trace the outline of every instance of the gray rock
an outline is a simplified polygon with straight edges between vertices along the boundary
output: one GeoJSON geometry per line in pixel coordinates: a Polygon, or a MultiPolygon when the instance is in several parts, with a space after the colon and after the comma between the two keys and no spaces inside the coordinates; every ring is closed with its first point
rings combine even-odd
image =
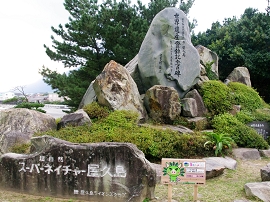
{"type": "Polygon", "coordinates": [[[200,116],[205,116],[208,110],[207,109],[204,104],[203,100],[201,96],[196,89],[194,89],[190,91],[185,95],[185,98],[191,98],[195,99],[197,107],[197,116],[202,117],[200,116]]]}
{"type": "Polygon", "coordinates": [[[80,109],[73,113],[68,114],[62,117],[61,121],[58,123],[57,128],[58,130],[67,126],[74,126],[90,125],[88,126],[92,125],[92,123],[87,113],[82,109],[80,109]]]}
{"type": "Polygon", "coordinates": [[[196,101],[194,98],[183,98],[182,100],[181,98],[182,108],[182,115],[186,117],[196,117],[198,114],[197,106],[196,101]]]}
{"type": "Polygon", "coordinates": [[[198,82],[200,74],[200,58],[198,52],[192,44],[191,41],[189,29],[188,20],[184,12],[174,7],[170,7],[164,9],[157,14],[153,20],[139,51],[138,56],[138,67],[144,89],[140,90],[145,92],[154,85],[159,85],[173,87],[177,90],[181,98],[198,82]]]}
{"type": "Polygon", "coordinates": [[[94,90],[97,96],[97,102],[102,105],[114,110],[129,110],[133,111],[138,112],[140,121],[147,119],[147,114],[142,101],[136,84],[132,78],[127,70],[122,66],[114,61],[110,61],[104,68],[104,69],[100,75],[98,75],[93,85],[94,90]]]}
{"type": "Polygon", "coordinates": [[[149,113],[149,116],[154,120],[163,123],[170,123],[174,120],[180,115],[181,111],[181,106],[179,96],[177,92],[174,88],[170,87],[167,87],[159,85],[156,85],[147,90],[147,91],[144,98],[144,105],[149,113]]]}
{"type": "Polygon", "coordinates": [[[225,166],[220,164],[220,163],[212,159],[205,158],[206,162],[206,179],[214,178],[215,177],[219,176],[224,173],[225,166]]]}
{"type": "Polygon", "coordinates": [[[81,109],[88,104],[89,104],[96,101],[96,94],[93,88],[93,84],[95,80],[93,81],[92,81],[83,97],[80,103],[78,108],[81,109]]]}
{"type": "Polygon", "coordinates": [[[237,161],[229,157],[208,157],[203,159],[208,160],[214,161],[218,163],[228,169],[235,170],[237,166],[237,161]]]}
{"type": "Polygon", "coordinates": [[[74,144],[54,138],[46,136],[44,140],[38,141],[44,145],[43,150],[27,155],[8,153],[1,156],[0,167],[0,186],[15,191],[36,195],[56,196],[61,198],[74,197],[79,200],[98,201],[110,201],[121,202],[126,201],[141,202],[146,198],[153,199],[156,182],[156,172],[151,163],[145,159],[144,155],[135,145],[128,143],[103,143],[81,144],[74,144]]]}
{"type": "Polygon", "coordinates": [[[207,117],[195,117],[193,118],[187,118],[187,121],[194,126],[196,130],[206,130],[208,128],[209,124],[208,119],[207,121],[207,117]]]}
{"type": "Polygon", "coordinates": [[[239,82],[244,84],[250,87],[251,87],[251,83],[250,76],[248,69],[245,67],[236,67],[229,75],[227,78],[229,80],[233,82],[239,82]]]}
{"type": "Polygon", "coordinates": [[[185,127],[180,125],[176,126],[168,125],[157,125],[143,124],[139,124],[139,126],[145,127],[149,127],[158,129],[162,129],[164,130],[169,129],[180,133],[181,134],[185,134],[189,133],[190,134],[194,133],[193,131],[188,128],[185,127]]]}
{"type": "Polygon", "coordinates": [[[23,143],[27,143],[35,132],[42,132],[50,130],[56,130],[56,124],[55,120],[52,116],[33,110],[22,108],[10,108],[12,109],[0,110],[0,147],[3,152],[9,151],[10,148],[19,142],[23,143]]]}
{"type": "Polygon", "coordinates": [[[259,150],[261,156],[264,157],[270,157],[270,149],[266,150],[259,150]]]}
{"type": "Polygon", "coordinates": [[[22,144],[26,144],[30,143],[30,139],[29,136],[23,133],[19,132],[12,131],[3,135],[2,136],[0,142],[0,154],[11,152],[12,147],[17,146],[22,144]]]}
{"type": "Polygon", "coordinates": [[[245,184],[245,191],[247,196],[255,196],[262,200],[262,201],[266,202],[270,202],[270,183],[269,181],[267,182],[259,182],[249,183],[245,184]]]}
{"type": "Polygon", "coordinates": [[[261,177],[262,181],[270,181],[270,164],[266,164],[268,165],[260,169],[261,177]]]}
{"type": "Polygon", "coordinates": [[[258,150],[253,148],[234,148],[233,151],[233,155],[234,155],[236,159],[247,160],[257,160],[261,159],[261,158],[260,154],[258,150]]]}
{"type": "Polygon", "coordinates": [[[205,65],[210,62],[215,62],[211,65],[211,69],[213,73],[214,73],[217,78],[219,77],[218,70],[218,58],[217,54],[205,47],[201,45],[197,45],[199,46],[196,46],[196,48],[200,56],[200,60],[203,65],[205,65]]]}

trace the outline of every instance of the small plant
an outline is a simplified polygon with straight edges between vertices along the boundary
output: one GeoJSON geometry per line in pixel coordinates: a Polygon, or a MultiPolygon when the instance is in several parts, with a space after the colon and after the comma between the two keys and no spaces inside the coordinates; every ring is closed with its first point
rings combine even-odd
{"type": "Polygon", "coordinates": [[[212,71],[212,65],[216,62],[214,61],[210,61],[212,62],[207,62],[204,64],[207,76],[209,79],[210,80],[218,80],[218,76],[212,71]]]}
{"type": "Polygon", "coordinates": [[[210,139],[210,140],[205,142],[204,145],[205,148],[207,144],[213,145],[213,150],[215,150],[215,156],[218,156],[219,154],[223,155],[223,151],[227,149],[232,149],[232,145],[234,142],[234,140],[230,137],[225,134],[220,133],[216,133],[210,132],[212,133],[207,133],[207,135],[210,139]]]}

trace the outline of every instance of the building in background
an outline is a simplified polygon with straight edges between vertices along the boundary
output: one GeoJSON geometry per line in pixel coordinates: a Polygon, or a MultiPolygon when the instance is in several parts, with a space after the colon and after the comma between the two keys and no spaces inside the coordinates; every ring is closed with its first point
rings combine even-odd
{"type": "Polygon", "coordinates": [[[4,93],[0,93],[0,101],[1,101],[13,98],[14,96],[15,98],[15,94],[12,92],[6,92],[4,93]]]}

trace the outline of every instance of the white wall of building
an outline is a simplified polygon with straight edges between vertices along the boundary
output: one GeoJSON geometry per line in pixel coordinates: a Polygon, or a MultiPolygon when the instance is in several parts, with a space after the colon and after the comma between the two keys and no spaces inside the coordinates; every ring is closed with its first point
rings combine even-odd
{"type": "Polygon", "coordinates": [[[0,101],[1,101],[15,97],[15,94],[12,92],[6,92],[4,93],[0,93],[0,101]]]}

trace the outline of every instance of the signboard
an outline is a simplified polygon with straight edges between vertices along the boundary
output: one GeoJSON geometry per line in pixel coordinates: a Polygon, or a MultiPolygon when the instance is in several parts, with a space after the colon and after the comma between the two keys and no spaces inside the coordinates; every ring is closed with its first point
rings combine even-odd
{"type": "Polygon", "coordinates": [[[266,140],[269,135],[270,137],[270,124],[268,122],[264,121],[254,121],[252,122],[248,124],[246,124],[256,130],[258,134],[259,134],[266,140]]]}
{"type": "Polygon", "coordinates": [[[205,160],[199,159],[180,159],[166,158],[162,158],[162,162],[161,163],[163,174],[161,177],[161,183],[166,184],[180,184],[178,183],[185,184],[205,184],[206,178],[206,164],[205,160]]]}

